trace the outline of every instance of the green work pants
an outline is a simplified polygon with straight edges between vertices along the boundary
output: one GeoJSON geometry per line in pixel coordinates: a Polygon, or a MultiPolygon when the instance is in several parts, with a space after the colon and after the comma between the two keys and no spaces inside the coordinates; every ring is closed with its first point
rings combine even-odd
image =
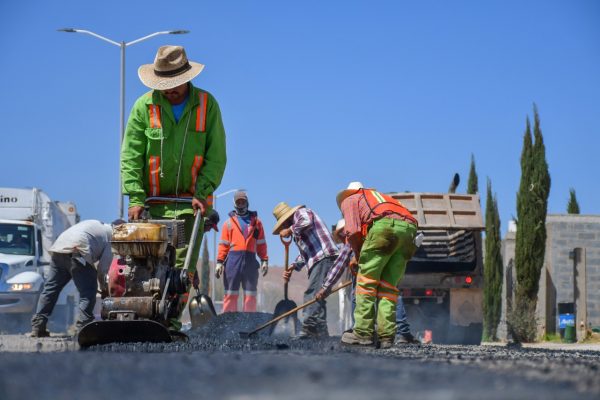
{"type": "Polygon", "coordinates": [[[394,339],[396,332],[396,305],[398,293],[397,285],[404,275],[407,262],[415,252],[414,238],[416,233],[416,226],[404,221],[384,217],[374,222],[369,230],[361,251],[359,262],[359,270],[357,278],[355,318],[354,331],[358,336],[373,337],[376,321],[379,339],[394,339]]]}

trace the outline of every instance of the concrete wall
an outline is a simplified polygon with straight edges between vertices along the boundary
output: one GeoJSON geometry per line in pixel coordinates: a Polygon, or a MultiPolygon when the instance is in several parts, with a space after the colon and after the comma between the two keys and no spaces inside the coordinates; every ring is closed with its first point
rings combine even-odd
{"type": "MultiPolygon", "coordinates": [[[[557,302],[575,302],[577,307],[577,320],[578,328],[582,321],[588,326],[600,326],[600,215],[565,215],[549,214],[546,221],[547,236],[545,261],[540,278],[537,313],[540,334],[558,332],[557,317],[557,302]]],[[[502,242],[504,271],[502,316],[499,334],[501,339],[507,339],[506,324],[506,314],[512,300],[511,288],[516,286],[516,275],[514,267],[515,233],[510,231],[502,242]]],[[[584,330],[577,329],[579,338],[584,334],[584,330]]]]}

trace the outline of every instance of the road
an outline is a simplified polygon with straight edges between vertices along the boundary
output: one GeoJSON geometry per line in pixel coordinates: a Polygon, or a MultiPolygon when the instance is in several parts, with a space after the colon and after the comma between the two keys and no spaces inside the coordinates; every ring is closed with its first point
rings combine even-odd
{"type": "Polygon", "coordinates": [[[489,346],[400,345],[387,350],[368,348],[350,348],[339,344],[339,338],[317,341],[295,341],[283,336],[271,337],[264,334],[254,339],[240,339],[236,332],[243,326],[224,320],[220,328],[214,326],[208,331],[191,333],[189,342],[184,344],[113,344],[80,351],[72,338],[33,339],[22,336],[0,336],[0,399],[82,399],[131,398],[148,400],[172,398],[225,399],[385,399],[396,398],[447,399],[574,399],[598,399],[600,395],[600,351],[571,350],[489,346]]]}

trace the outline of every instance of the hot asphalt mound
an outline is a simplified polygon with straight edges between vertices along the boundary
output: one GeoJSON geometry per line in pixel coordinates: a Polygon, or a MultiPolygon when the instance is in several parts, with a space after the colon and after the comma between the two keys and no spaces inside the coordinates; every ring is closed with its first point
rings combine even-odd
{"type": "Polygon", "coordinates": [[[214,318],[203,327],[185,332],[189,338],[187,342],[157,343],[115,343],[90,347],[85,351],[118,352],[179,352],[202,351],[249,351],[274,350],[329,351],[336,351],[339,347],[339,338],[334,337],[321,340],[297,340],[291,337],[288,330],[276,330],[276,334],[271,335],[268,327],[249,338],[242,338],[239,332],[250,332],[273,318],[271,313],[238,313],[224,313],[214,318]]]}

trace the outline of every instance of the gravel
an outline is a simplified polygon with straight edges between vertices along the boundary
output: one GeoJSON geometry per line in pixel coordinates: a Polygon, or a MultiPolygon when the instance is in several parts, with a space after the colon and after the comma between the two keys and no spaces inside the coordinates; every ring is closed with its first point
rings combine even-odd
{"type": "Polygon", "coordinates": [[[251,339],[240,339],[239,331],[249,331],[269,320],[271,314],[222,314],[203,328],[189,332],[189,342],[164,344],[112,344],[79,351],[73,338],[63,337],[36,339],[15,335],[0,336],[0,356],[3,364],[0,379],[0,399],[32,398],[41,399],[70,398],[84,399],[127,397],[147,400],[193,396],[218,399],[302,399],[321,398],[349,400],[354,398],[385,399],[403,397],[431,399],[524,399],[537,398],[560,399],[600,399],[600,351],[558,350],[497,346],[398,345],[386,350],[342,346],[337,337],[320,340],[295,340],[285,335],[269,336],[267,329],[251,339]]]}

